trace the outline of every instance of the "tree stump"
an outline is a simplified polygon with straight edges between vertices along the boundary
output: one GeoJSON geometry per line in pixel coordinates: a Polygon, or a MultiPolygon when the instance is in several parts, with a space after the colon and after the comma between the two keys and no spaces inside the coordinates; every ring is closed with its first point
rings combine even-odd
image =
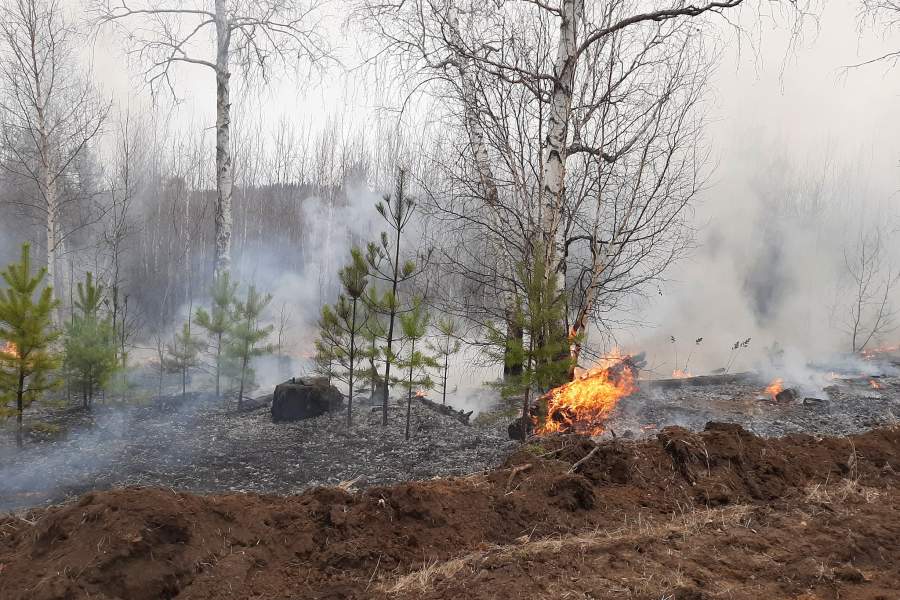
{"type": "Polygon", "coordinates": [[[271,411],[273,422],[287,422],[311,418],[340,409],[343,403],[343,394],[325,378],[293,378],[275,387],[271,411]]]}

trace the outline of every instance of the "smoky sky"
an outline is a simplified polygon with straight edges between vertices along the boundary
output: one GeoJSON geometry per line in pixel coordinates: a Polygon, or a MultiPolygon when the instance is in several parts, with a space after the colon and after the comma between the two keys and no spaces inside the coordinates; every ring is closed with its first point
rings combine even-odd
{"type": "MultiPolygon", "coordinates": [[[[735,339],[754,338],[748,358],[774,343],[808,353],[813,349],[838,349],[843,343],[839,298],[845,285],[841,278],[842,249],[866,223],[879,222],[900,231],[900,119],[900,67],[885,63],[856,68],[846,67],[900,48],[900,32],[887,32],[859,21],[856,2],[832,2],[812,7],[814,14],[798,33],[791,28],[790,15],[776,11],[761,16],[750,4],[728,18],[743,29],[742,34],[723,21],[709,32],[709,48],[719,56],[704,107],[708,120],[705,138],[710,150],[709,181],[692,212],[697,236],[697,249],[668,272],[659,294],[631,306],[628,322],[643,324],[616,334],[622,346],[646,348],[660,368],[672,368],[670,339],[706,339],[696,358],[699,370],[720,367],[735,339]]],[[[261,127],[270,132],[286,119],[312,129],[337,121],[343,132],[371,132],[372,124],[386,117],[381,108],[392,101],[387,78],[370,78],[333,66],[320,73],[283,72],[264,88],[249,88],[236,78],[235,111],[263,115],[261,127]]],[[[118,39],[99,35],[86,52],[106,92],[134,111],[150,107],[149,92],[140,86],[140,74],[125,59],[118,39]]],[[[211,72],[187,65],[175,75],[180,103],[169,106],[174,123],[214,123],[214,83],[211,72]]],[[[342,32],[341,2],[331,4],[330,26],[341,63],[356,66],[362,55],[342,32]]],[[[405,127],[414,127],[417,116],[412,108],[406,114],[405,127]]]]}

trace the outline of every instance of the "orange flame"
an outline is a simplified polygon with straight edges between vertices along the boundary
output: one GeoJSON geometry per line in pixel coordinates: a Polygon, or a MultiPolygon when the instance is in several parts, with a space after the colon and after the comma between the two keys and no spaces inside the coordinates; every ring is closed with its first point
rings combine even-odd
{"type": "Polygon", "coordinates": [[[685,378],[690,378],[694,376],[688,371],[679,369],[675,369],[672,374],[672,377],[676,379],[685,378]]]}
{"type": "Polygon", "coordinates": [[[420,389],[421,390],[417,390],[415,393],[416,398],[422,398],[426,397],[426,393],[425,391],[420,389]]]}
{"type": "Polygon", "coordinates": [[[8,355],[14,359],[19,358],[18,349],[14,342],[7,341],[0,349],[0,353],[8,355]]]}
{"type": "Polygon", "coordinates": [[[537,428],[537,433],[544,434],[563,431],[594,435],[600,435],[604,430],[604,425],[610,414],[620,399],[636,391],[635,374],[629,363],[624,362],[630,357],[621,355],[617,349],[599,365],[587,371],[577,372],[574,380],[550,391],[546,396],[548,412],[545,422],[537,428]]]}
{"type": "Polygon", "coordinates": [[[783,379],[781,378],[776,378],[766,387],[764,392],[768,395],[774,398],[778,394],[784,390],[783,379]]]}
{"type": "Polygon", "coordinates": [[[900,345],[885,346],[887,345],[874,348],[862,350],[860,353],[863,358],[869,360],[884,354],[890,354],[900,352],[900,345]]]}
{"type": "Polygon", "coordinates": [[[883,387],[878,382],[873,379],[872,379],[868,382],[870,383],[870,387],[877,390],[877,389],[881,389],[883,387]]]}

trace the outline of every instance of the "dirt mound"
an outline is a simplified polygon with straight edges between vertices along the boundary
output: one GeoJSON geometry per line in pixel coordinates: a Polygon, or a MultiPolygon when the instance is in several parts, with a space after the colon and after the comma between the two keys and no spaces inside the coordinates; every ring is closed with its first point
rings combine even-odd
{"type": "Polygon", "coordinates": [[[575,589],[575,597],[716,598],[728,581],[731,598],[780,597],[833,597],[878,598],[856,592],[900,587],[895,565],[900,558],[900,495],[896,491],[900,461],[900,429],[884,429],[848,438],[815,439],[806,435],[763,440],[734,425],[711,424],[701,433],[666,427],[655,440],[606,442],[599,445],[584,437],[556,435],[522,447],[501,468],[482,475],[372,488],[357,493],[338,488],[319,488],[298,496],[224,495],[197,496],[158,489],[132,488],[87,494],[79,502],[0,519],[0,597],[5,599],[308,598],[515,598],[527,596],[558,598],[575,589]]]}

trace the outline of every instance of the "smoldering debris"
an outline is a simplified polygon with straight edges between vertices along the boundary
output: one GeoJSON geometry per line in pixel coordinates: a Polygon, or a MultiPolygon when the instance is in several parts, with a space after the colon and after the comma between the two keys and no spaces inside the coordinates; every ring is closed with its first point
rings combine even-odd
{"type": "Polygon", "coordinates": [[[639,391],[619,403],[607,423],[607,434],[635,436],[650,435],[666,426],[677,425],[694,430],[702,430],[708,421],[733,422],[760,436],[775,437],[795,433],[839,436],[858,433],[883,425],[895,424],[900,416],[900,375],[895,373],[874,378],[866,375],[849,378],[835,377],[816,394],[806,393],[788,380],[784,382],[784,388],[773,395],[765,392],[770,383],[764,378],[746,375],[732,380],[704,379],[691,385],[686,383],[676,386],[642,381],[639,391]]]}

